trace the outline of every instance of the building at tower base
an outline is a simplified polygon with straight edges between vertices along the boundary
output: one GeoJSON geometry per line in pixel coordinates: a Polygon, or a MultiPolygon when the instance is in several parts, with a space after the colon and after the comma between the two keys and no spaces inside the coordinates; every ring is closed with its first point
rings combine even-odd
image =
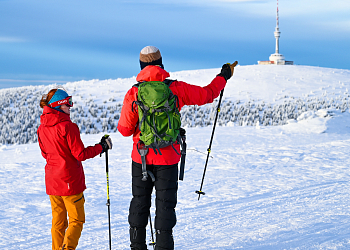
{"type": "Polygon", "coordinates": [[[292,61],[286,61],[283,55],[281,54],[271,54],[271,55],[267,61],[258,61],[258,64],[261,65],[267,65],[271,64],[282,65],[292,65],[295,63],[292,61]]]}

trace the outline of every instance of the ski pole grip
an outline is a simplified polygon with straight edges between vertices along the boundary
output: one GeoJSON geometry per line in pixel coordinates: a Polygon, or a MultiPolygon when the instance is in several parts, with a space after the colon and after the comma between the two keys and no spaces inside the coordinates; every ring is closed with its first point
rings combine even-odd
{"type": "Polygon", "coordinates": [[[238,64],[238,61],[236,61],[229,66],[234,67],[238,64]]]}

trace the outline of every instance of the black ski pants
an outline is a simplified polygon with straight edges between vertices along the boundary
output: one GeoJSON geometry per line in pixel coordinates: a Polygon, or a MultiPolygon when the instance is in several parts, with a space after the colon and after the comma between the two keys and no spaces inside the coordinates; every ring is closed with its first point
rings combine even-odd
{"type": "Polygon", "coordinates": [[[149,175],[146,181],[142,181],[142,165],[132,161],[132,193],[133,197],[130,204],[129,212],[129,216],[131,249],[139,250],[143,250],[147,249],[146,242],[146,228],[149,218],[151,203],[151,196],[154,186],[156,191],[156,213],[154,227],[156,231],[156,250],[170,249],[170,250],[174,249],[174,243],[172,235],[172,229],[176,223],[176,218],[175,209],[177,202],[178,178],[178,164],[170,165],[147,165],[147,169],[153,173],[155,177],[155,181],[154,183],[149,175]]]}

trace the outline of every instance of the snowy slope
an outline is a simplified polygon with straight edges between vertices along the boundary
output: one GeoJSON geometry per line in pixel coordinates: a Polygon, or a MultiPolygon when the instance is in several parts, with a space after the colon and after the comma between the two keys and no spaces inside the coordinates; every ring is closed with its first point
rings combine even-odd
{"type": "MultiPolygon", "coordinates": [[[[229,82],[226,88],[219,121],[219,125],[227,125],[254,126],[258,124],[264,126],[284,125],[294,120],[300,120],[314,115],[320,110],[335,108],[344,112],[348,109],[350,96],[348,92],[349,78],[350,71],[302,66],[288,66],[280,67],[275,65],[251,66],[236,67],[235,76],[229,82]]],[[[74,98],[75,105],[71,113],[71,118],[80,128],[82,133],[93,134],[103,132],[108,133],[115,132],[119,118],[122,105],[122,101],[126,91],[136,82],[135,77],[126,79],[108,80],[101,81],[96,80],[68,83],[63,85],[74,98]]],[[[0,144],[11,144],[18,143],[23,144],[37,141],[36,132],[40,122],[41,109],[37,107],[41,96],[55,86],[34,86],[0,90],[0,105],[4,108],[0,109],[0,121],[3,125],[0,129],[0,144]]],[[[198,107],[194,106],[186,107],[181,110],[182,125],[186,127],[200,127],[209,126],[216,111],[216,103],[198,107]]],[[[172,73],[172,78],[203,86],[209,83],[219,71],[219,69],[187,71],[172,73]]]]}
{"type": "MultiPolygon", "coordinates": [[[[239,105],[255,104],[249,111],[263,103],[272,107],[299,100],[308,103],[318,103],[321,99],[332,105],[315,108],[309,108],[298,115],[297,119],[288,119],[287,124],[278,126],[265,126],[259,123],[252,126],[238,126],[238,120],[217,128],[203,190],[207,194],[199,200],[194,191],[199,189],[212,127],[187,127],[188,148],[184,183],[180,181],[177,208],[178,222],[174,231],[175,249],[350,249],[349,174],[348,170],[350,147],[348,92],[350,85],[350,71],[345,70],[300,66],[256,66],[237,67],[234,77],[228,82],[224,95],[226,103],[240,101],[239,105]]],[[[50,249],[50,237],[51,215],[49,199],[45,193],[44,176],[44,161],[36,143],[0,145],[0,249],[50,249]]],[[[117,133],[110,133],[115,146],[110,153],[110,177],[113,249],[128,249],[128,207],[131,197],[130,157],[132,140],[117,133]]],[[[85,193],[87,219],[78,249],[108,249],[108,229],[106,199],[106,182],[104,157],[97,157],[83,163],[88,187],[85,193]]],[[[116,105],[121,102],[127,89],[134,84],[135,78],[100,81],[96,80],[68,83],[64,86],[82,106],[90,100],[99,105],[116,105]]],[[[175,72],[170,75],[174,79],[183,80],[202,86],[206,85],[219,70],[204,70],[175,72]]],[[[43,86],[0,90],[2,97],[11,92],[22,93],[29,89],[39,92],[50,89],[43,86]]],[[[81,135],[86,146],[98,142],[103,133],[81,135]]]]}

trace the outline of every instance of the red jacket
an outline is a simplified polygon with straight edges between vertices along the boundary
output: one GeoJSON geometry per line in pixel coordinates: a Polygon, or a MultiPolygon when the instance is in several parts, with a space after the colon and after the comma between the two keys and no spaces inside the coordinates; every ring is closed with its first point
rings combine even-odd
{"type": "Polygon", "coordinates": [[[70,116],[64,113],[51,108],[45,105],[41,119],[41,124],[37,130],[38,140],[42,155],[46,160],[45,173],[46,193],[49,195],[67,196],[77,194],[82,192],[86,189],[85,182],[85,177],[81,161],[94,157],[102,152],[102,146],[99,144],[85,148],[80,136],[80,132],[78,126],[70,120],[70,116]]]}
{"type": "MultiPolygon", "coordinates": [[[[178,96],[179,100],[180,109],[185,105],[202,105],[213,102],[214,99],[219,96],[220,92],[226,86],[226,80],[220,76],[216,76],[209,85],[202,87],[193,85],[180,81],[175,81],[169,86],[173,94],[178,96]]],[[[133,101],[137,100],[138,87],[132,87],[126,94],[124,100],[120,119],[118,123],[118,131],[124,136],[128,136],[133,135],[133,142],[134,140],[132,155],[132,160],[141,164],[141,158],[136,148],[136,145],[139,140],[140,131],[138,127],[138,112],[134,105],[134,113],[131,108],[133,101]]],[[[180,157],[171,146],[161,149],[162,155],[156,154],[150,149],[146,157],[146,163],[156,165],[170,165],[178,163],[180,161],[180,157]]],[[[140,72],[136,78],[137,82],[150,81],[163,81],[170,76],[168,72],[157,66],[150,65],[146,67],[140,72]]],[[[176,144],[175,147],[178,152],[180,152],[180,145],[176,144]]]]}

